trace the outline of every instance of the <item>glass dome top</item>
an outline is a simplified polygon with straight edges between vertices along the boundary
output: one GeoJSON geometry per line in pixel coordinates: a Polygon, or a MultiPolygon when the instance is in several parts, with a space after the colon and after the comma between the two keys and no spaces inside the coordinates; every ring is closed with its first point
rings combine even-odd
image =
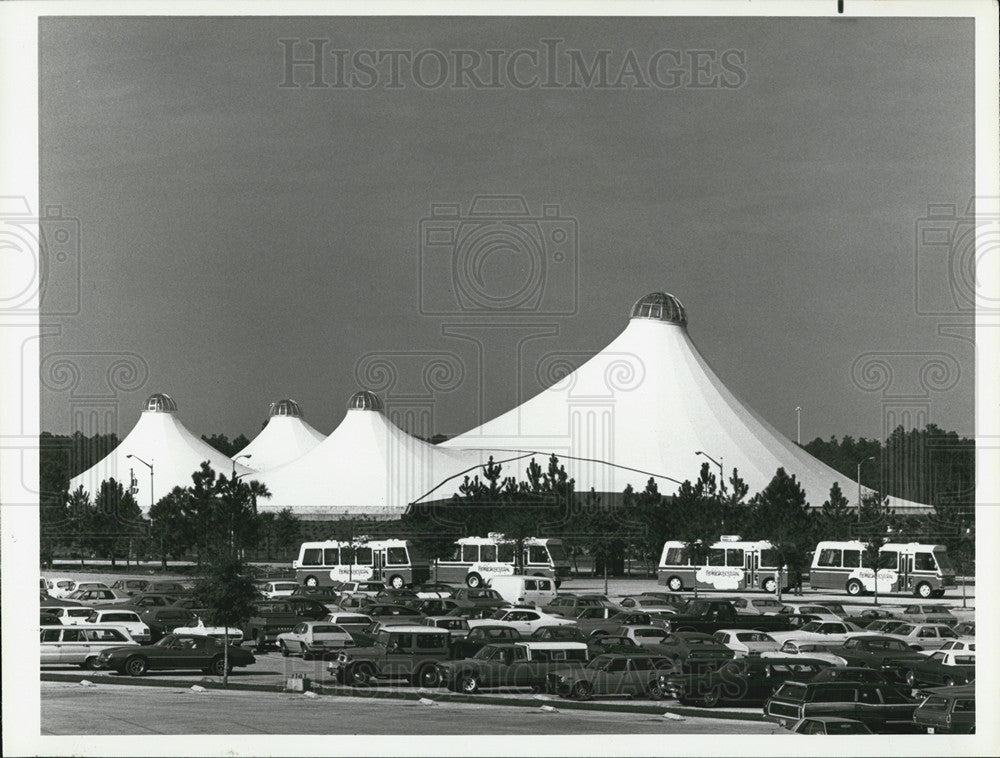
{"type": "Polygon", "coordinates": [[[169,413],[177,411],[177,405],[169,395],[162,393],[155,393],[148,398],[144,405],[143,410],[153,412],[164,412],[169,413]]]}
{"type": "Polygon", "coordinates": [[[288,399],[284,399],[271,403],[269,415],[271,417],[280,416],[302,418],[303,416],[300,406],[294,400],[288,399]]]}
{"type": "Polygon", "coordinates": [[[350,399],[348,405],[348,410],[360,410],[383,411],[383,406],[382,401],[375,393],[368,391],[358,391],[350,399]]]}
{"type": "Polygon", "coordinates": [[[639,318],[663,321],[683,326],[687,326],[687,319],[685,310],[679,299],[670,294],[662,292],[653,292],[641,298],[632,306],[630,318],[634,319],[639,318]]]}

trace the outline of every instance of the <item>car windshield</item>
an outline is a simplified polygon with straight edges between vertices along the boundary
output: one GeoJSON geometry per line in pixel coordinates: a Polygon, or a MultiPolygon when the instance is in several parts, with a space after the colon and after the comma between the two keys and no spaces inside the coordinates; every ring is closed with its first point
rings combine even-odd
{"type": "Polygon", "coordinates": [[[767,642],[773,640],[767,634],[759,632],[741,632],[736,635],[737,639],[742,642],[767,642]]]}
{"type": "Polygon", "coordinates": [[[166,635],[154,644],[155,646],[162,647],[173,647],[179,638],[175,635],[166,635]]]}
{"type": "Polygon", "coordinates": [[[806,624],[801,628],[801,632],[817,632],[822,626],[820,622],[813,621],[806,624]]]}

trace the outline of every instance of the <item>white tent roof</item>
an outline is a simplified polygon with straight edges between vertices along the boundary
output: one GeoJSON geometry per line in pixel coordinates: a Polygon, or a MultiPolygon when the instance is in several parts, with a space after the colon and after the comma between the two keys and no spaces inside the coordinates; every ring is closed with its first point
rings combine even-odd
{"type": "Polygon", "coordinates": [[[291,400],[285,399],[271,404],[268,422],[259,434],[234,457],[251,456],[240,460],[253,469],[259,471],[266,471],[288,463],[302,456],[324,440],[325,436],[310,425],[304,419],[299,405],[291,400]]]}
{"type": "MultiPolygon", "coordinates": [[[[272,493],[271,498],[257,503],[261,511],[290,507],[299,516],[368,515],[386,517],[401,515],[409,504],[449,477],[477,464],[482,456],[479,451],[466,452],[440,449],[406,433],[383,415],[381,402],[372,392],[359,392],[352,397],[344,420],[326,439],[297,460],[261,474],[258,478],[272,493]]],[[[438,497],[444,498],[453,493],[460,481],[460,476],[454,483],[440,488],[438,497]]]]}
{"type": "MultiPolygon", "coordinates": [[[[191,476],[206,459],[217,473],[231,475],[233,464],[232,459],[213,448],[188,430],[176,416],[177,406],[169,396],[157,392],[148,399],[137,423],[121,443],[107,456],[89,469],[72,479],[70,485],[70,492],[82,485],[94,498],[102,481],[113,477],[128,489],[130,468],[134,473],[138,491],[134,497],[145,513],[151,506],[149,469],[138,460],[126,458],[130,455],[137,456],[153,466],[152,502],[156,502],[177,486],[187,487],[192,484],[191,476]]],[[[250,474],[251,470],[237,463],[236,474],[250,474]]]]}
{"type": "MultiPolygon", "coordinates": [[[[576,484],[577,491],[620,492],[629,484],[641,491],[651,475],[661,475],[660,492],[675,492],[676,480],[695,479],[705,458],[696,453],[700,450],[723,464],[727,480],[735,466],[750,488],[750,495],[766,487],[779,467],[796,476],[812,506],[821,506],[835,481],[852,504],[857,501],[857,484],[812,456],[784,436],[730,392],[699,353],[686,331],[687,317],[680,300],[664,293],[655,293],[636,302],[628,327],[605,349],[552,386],[510,411],[441,445],[453,448],[481,448],[493,450],[534,450],[559,455],[576,484]]],[[[929,507],[897,499],[890,504],[902,511],[929,507]]]]}

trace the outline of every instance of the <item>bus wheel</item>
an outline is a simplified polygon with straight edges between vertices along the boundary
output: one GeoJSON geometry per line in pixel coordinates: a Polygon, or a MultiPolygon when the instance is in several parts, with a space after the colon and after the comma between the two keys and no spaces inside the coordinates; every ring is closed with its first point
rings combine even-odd
{"type": "Polygon", "coordinates": [[[918,596],[922,598],[927,598],[931,597],[932,593],[932,588],[929,584],[925,582],[920,582],[916,587],[914,593],[918,596]]]}
{"type": "Polygon", "coordinates": [[[847,583],[846,588],[847,593],[852,596],[857,596],[862,594],[863,590],[863,586],[858,580],[852,580],[847,583]]]}
{"type": "Polygon", "coordinates": [[[767,593],[774,593],[776,586],[776,581],[772,578],[766,578],[761,585],[763,590],[767,593]]]}
{"type": "Polygon", "coordinates": [[[468,587],[474,589],[478,588],[482,586],[482,577],[477,573],[470,573],[466,579],[466,583],[468,587]]]}
{"type": "Polygon", "coordinates": [[[390,579],[388,583],[392,588],[397,589],[401,589],[404,585],[404,581],[402,577],[398,575],[393,575],[390,579]]]}
{"type": "Polygon", "coordinates": [[[680,577],[673,576],[668,580],[667,585],[671,591],[678,592],[683,590],[683,583],[680,577]]]}
{"type": "Polygon", "coordinates": [[[318,578],[315,576],[311,575],[305,578],[305,586],[310,587],[317,587],[319,583],[318,578]]]}

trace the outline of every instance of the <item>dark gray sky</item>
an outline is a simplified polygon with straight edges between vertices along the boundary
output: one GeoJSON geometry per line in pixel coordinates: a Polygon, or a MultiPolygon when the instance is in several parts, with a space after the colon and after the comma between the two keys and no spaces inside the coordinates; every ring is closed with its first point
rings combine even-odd
{"type": "MultiPolygon", "coordinates": [[[[323,433],[339,422],[363,355],[385,352],[400,371],[389,405],[431,409],[434,431],[458,434],[539,390],[536,366],[555,351],[578,363],[607,344],[625,326],[631,302],[651,290],[671,291],[685,303],[693,340],[730,389],[794,439],[796,406],[803,406],[803,439],[830,435],[881,436],[886,397],[852,382],[851,365],[864,353],[886,353],[895,378],[886,392],[930,403],[930,419],[948,429],[972,433],[973,359],[971,344],[937,331],[963,317],[921,315],[914,299],[918,272],[928,301],[947,299],[949,283],[916,265],[915,226],[931,202],[967,206],[973,187],[972,23],[948,20],[737,19],[58,19],[43,21],[41,29],[41,201],[81,220],[82,292],[79,315],[55,320],[61,332],[44,340],[42,354],[71,353],[101,383],[107,358],[86,353],[136,353],[148,364],[149,380],[133,392],[119,392],[121,432],[131,429],[143,399],[154,390],[170,393],[193,432],[254,435],[274,398],[293,397],[323,433]],[[535,314],[421,313],[421,271],[440,311],[450,292],[422,243],[420,223],[434,203],[468,203],[481,194],[521,194],[537,216],[546,204],[575,221],[577,271],[549,269],[535,314]],[[326,50],[444,50],[452,74],[455,49],[546,52],[543,39],[560,38],[558,78],[569,79],[569,49],[589,62],[605,48],[613,81],[631,50],[644,68],[658,50],[680,50],[682,87],[612,88],[516,88],[506,77],[498,89],[420,88],[403,65],[402,88],[390,89],[384,64],[376,88],[279,88],[284,76],[282,38],[328,40],[326,50]],[[438,353],[453,353],[465,376],[425,406],[419,395],[420,367],[438,353]],[[944,352],[961,372],[951,389],[927,393],[918,382],[919,364],[944,352]],[[719,74],[742,86],[690,88],[694,50],[709,51],[703,82],[719,74]],[[719,69],[726,50],[739,51],[744,77],[719,69]],[[476,344],[455,334],[479,335],[488,381],[483,385],[476,344]],[[576,316],[552,315],[547,303],[573,304],[576,316]],[[546,333],[527,342],[518,360],[515,337],[546,333]],[[521,324],[476,331],[470,323],[521,324]]],[[[69,432],[75,396],[47,389],[43,363],[42,430],[69,432]]],[[[522,258],[486,260],[499,292],[524,275],[522,258]]],[[[434,78],[437,57],[427,54],[424,76],[434,78]]],[[[522,58],[522,80],[539,70],[522,58]]],[[[331,84],[337,75],[330,56],[324,74],[331,84]]]]}

